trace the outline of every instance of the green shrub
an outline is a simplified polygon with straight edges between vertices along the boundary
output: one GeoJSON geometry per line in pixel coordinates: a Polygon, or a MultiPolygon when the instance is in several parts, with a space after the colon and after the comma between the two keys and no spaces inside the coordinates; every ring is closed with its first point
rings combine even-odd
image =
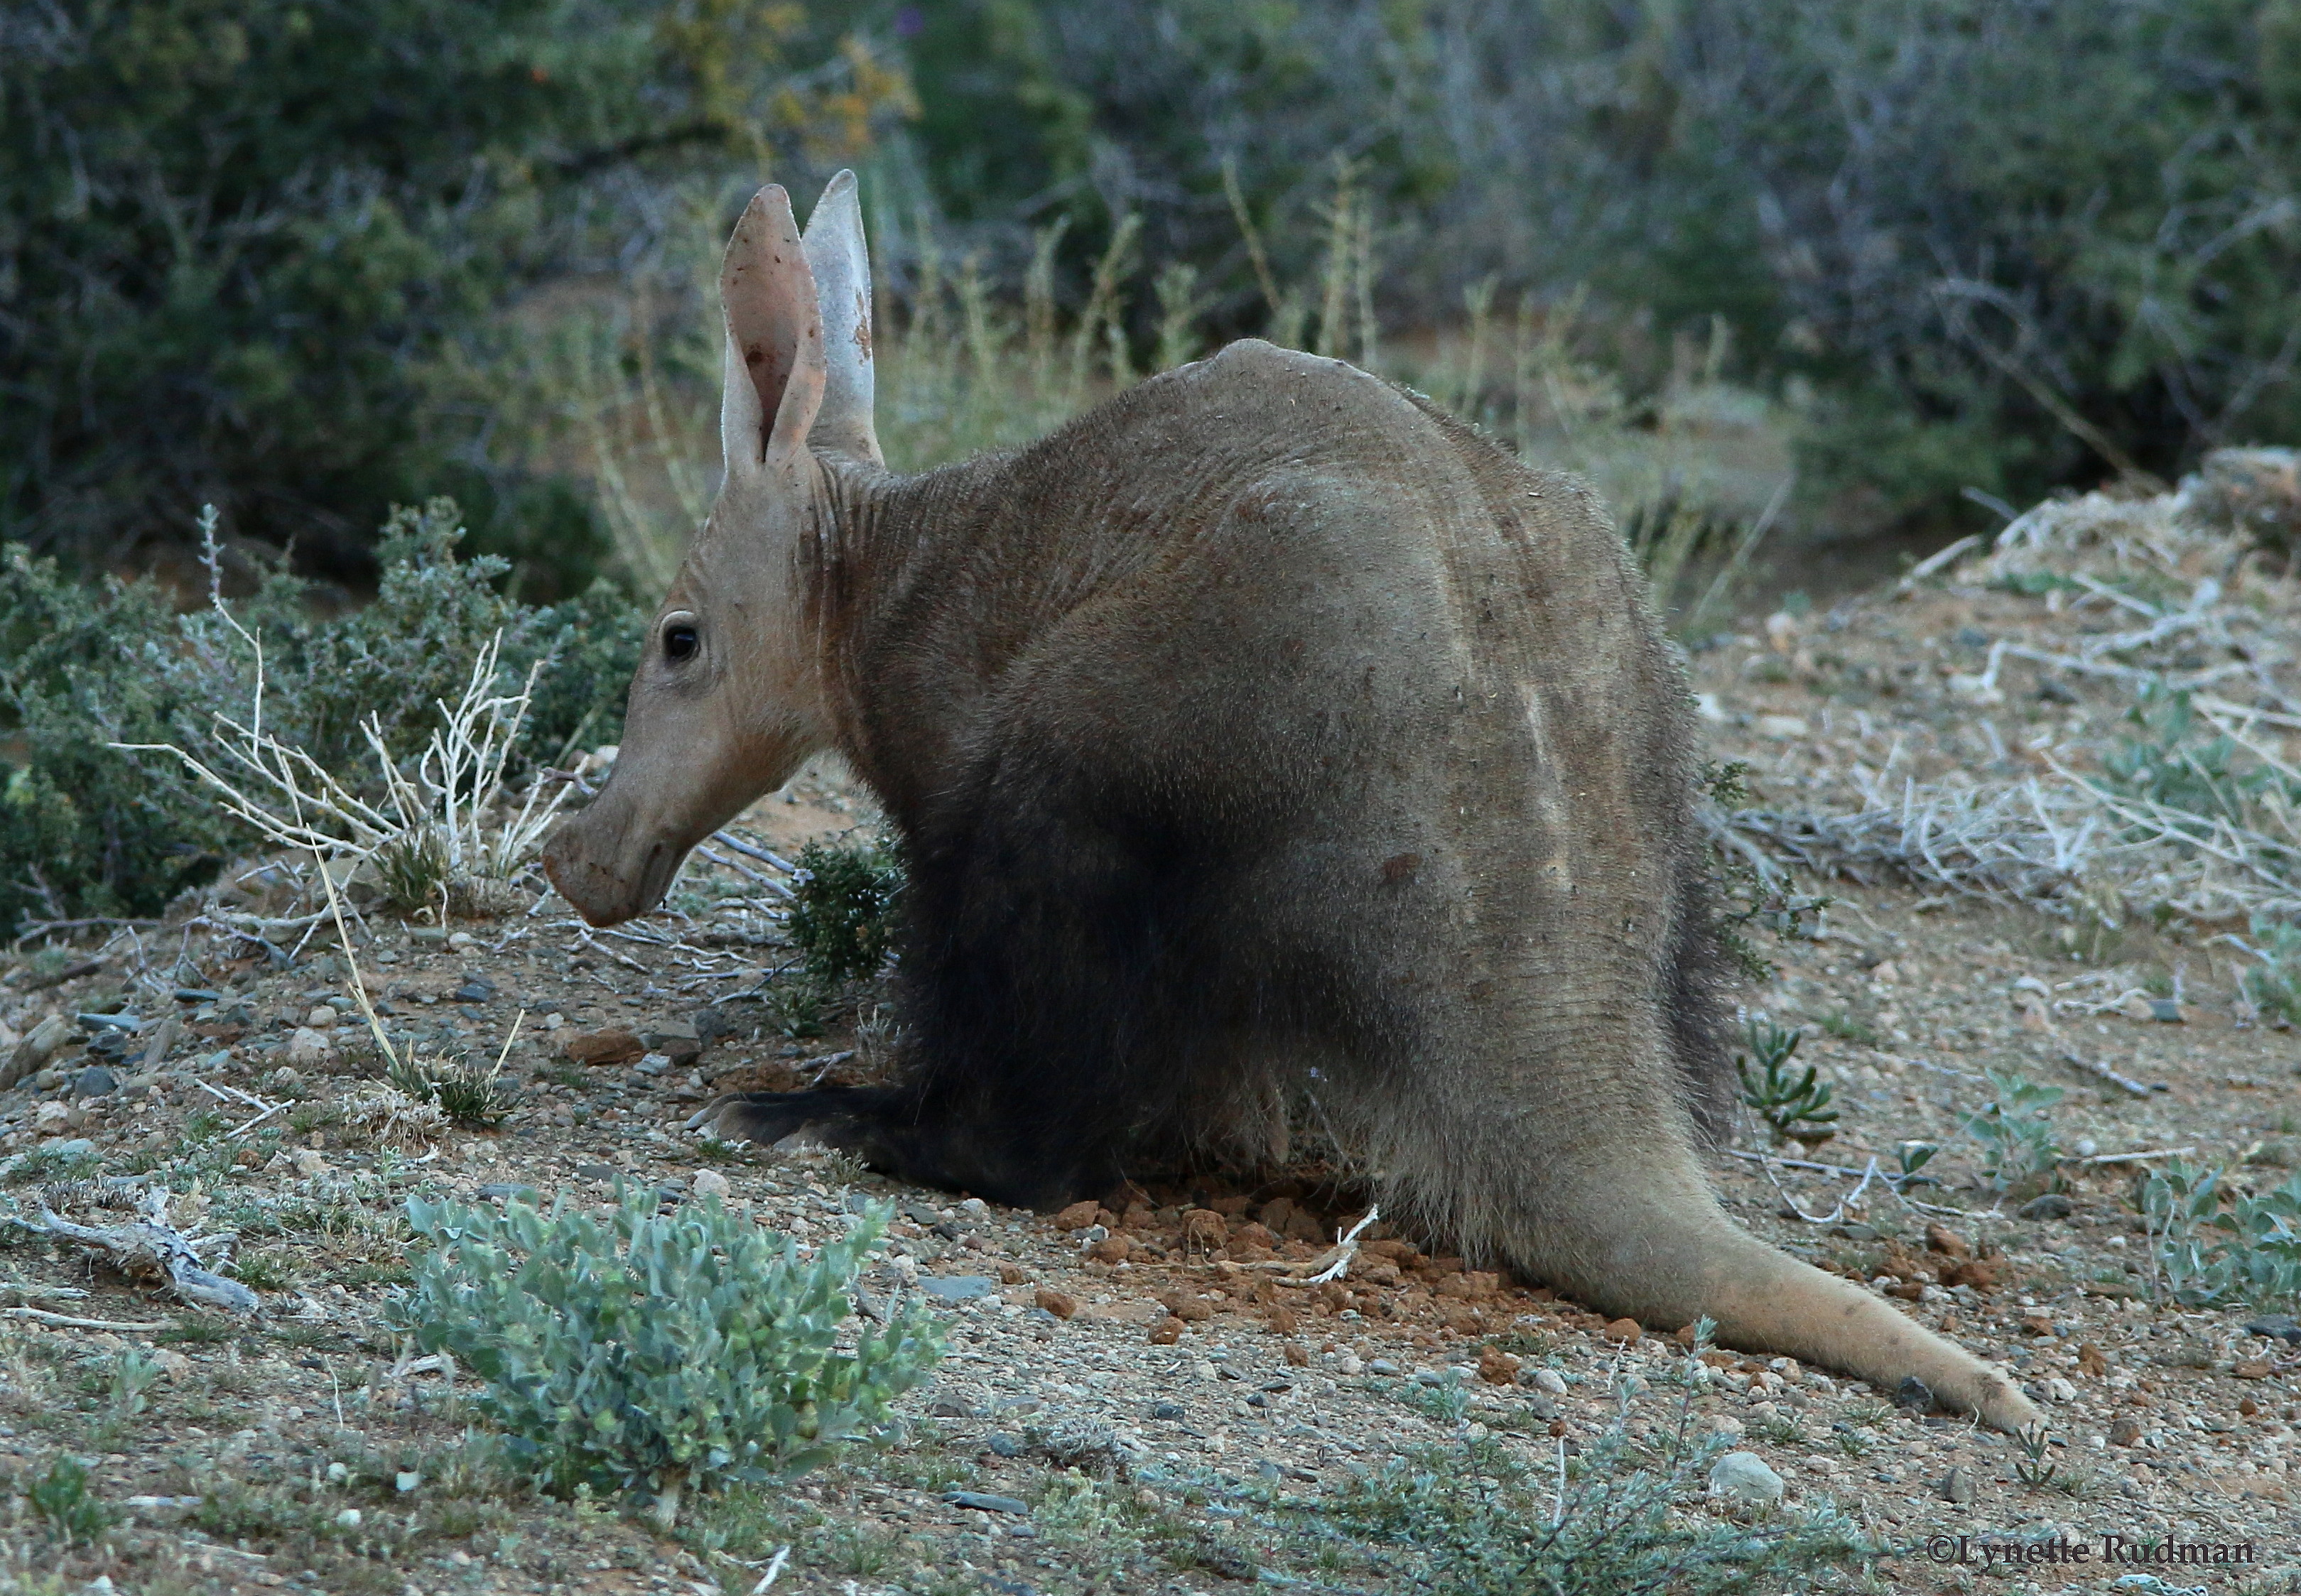
{"type": "Polygon", "coordinates": [[[1376,1548],[1399,1588],[1430,1589],[1463,1596],[1510,1596],[1527,1591],[1561,1596],[1619,1596],[1624,1592],[1701,1593],[1801,1588],[1814,1571],[1859,1556],[1866,1549],[1852,1524],[1830,1512],[1784,1514],[1742,1525],[1692,1510],[1703,1496],[1705,1473],[1728,1448],[1720,1438],[1696,1444],[1682,1428],[1652,1446],[1639,1445],[1619,1426],[1608,1429],[1559,1472],[1491,1439],[1417,1450],[1347,1483],[1325,1514],[1343,1534],[1376,1548]]]}
{"type": "Polygon", "coordinates": [[[423,0],[140,0],[122,4],[10,8],[0,21],[0,535],[97,569],[151,542],[182,542],[184,502],[222,483],[225,524],[341,570],[390,501],[445,490],[465,497],[489,546],[524,555],[536,578],[582,581],[606,551],[585,496],[531,463],[515,394],[526,333],[507,316],[518,295],[610,260],[656,225],[639,196],[646,180],[701,172],[732,187],[795,145],[826,155],[856,146],[902,85],[802,4],[664,6],[648,0],[490,0],[445,7],[423,0]]]}
{"type": "Polygon", "coordinates": [[[879,1205],[809,1257],[711,1199],[659,1215],[654,1191],[625,1190],[605,1224],[562,1200],[548,1216],[516,1200],[503,1212],[411,1197],[407,1209],[415,1230],[431,1242],[395,1314],[427,1350],[446,1350],[486,1383],[481,1408],[506,1435],[515,1457],[560,1490],[583,1484],[645,1492],[659,1522],[669,1526],[684,1488],[797,1472],[824,1460],[833,1444],[885,1418],[890,1400],[920,1381],[940,1353],[940,1329],[916,1302],[894,1312],[882,1329],[865,1324],[849,1353],[837,1350],[856,1274],[885,1230],[889,1208],[879,1205]]]}
{"type": "MultiPolygon", "coordinates": [[[[180,890],[206,881],[225,856],[251,844],[173,759],[112,749],[110,742],[163,743],[211,754],[213,713],[245,716],[254,685],[254,662],[213,606],[176,615],[153,581],[75,583],[55,564],[13,547],[0,552],[0,736],[18,743],[17,765],[0,759],[0,927],[94,915],[155,915],[180,890]]],[[[345,615],[321,613],[309,584],[274,567],[232,614],[264,641],[266,726],[348,781],[376,781],[359,723],[374,715],[395,758],[414,757],[464,689],[479,652],[499,632],[498,683],[514,688],[538,660],[548,661],[522,738],[530,761],[553,760],[577,737],[612,740],[620,735],[623,689],[638,659],[643,616],[603,585],[565,605],[534,608],[503,596],[507,564],[497,556],[457,557],[464,534],[451,501],[394,512],[380,538],[385,569],[375,602],[345,615]]],[[[437,898],[423,858],[388,860],[386,891],[409,908],[437,898]]]]}
{"type": "Polygon", "coordinates": [[[2192,1165],[2178,1157],[2139,1178],[2138,1198],[2166,1289],[2177,1300],[2195,1306],[2233,1302],[2265,1307],[2301,1302],[2301,1174],[2290,1177],[2280,1186],[2256,1193],[2230,1183],[2223,1171],[2192,1165]]]}
{"type": "Polygon", "coordinates": [[[65,920],[91,915],[153,916],[180,890],[211,876],[234,841],[212,802],[179,775],[105,746],[112,741],[163,741],[193,719],[205,720],[205,705],[186,700],[186,683],[160,654],[176,624],[157,589],[147,582],[75,584],[48,561],[34,561],[21,549],[0,547],[0,736],[16,743],[13,757],[0,757],[0,929],[12,931],[25,918],[65,920]]]}
{"type": "Polygon", "coordinates": [[[2251,943],[2260,961],[2244,969],[2239,988],[2260,1018],[2274,1025],[2289,1026],[2301,1023],[2301,927],[2257,915],[2250,921],[2251,943]]]}
{"type": "Polygon", "coordinates": [[[33,1508],[55,1536],[68,1544],[92,1542],[112,1524],[113,1513],[89,1488],[89,1471],[78,1458],[60,1453],[44,1472],[28,1482],[24,1492],[33,1508]]]}
{"type": "Polygon", "coordinates": [[[800,953],[808,976],[821,986],[875,973],[886,959],[895,934],[897,907],[905,881],[900,859],[889,844],[808,844],[799,854],[787,932],[800,953]]]}
{"type": "Polygon", "coordinates": [[[1962,1129],[1983,1145],[1983,1178],[1992,1191],[2016,1195],[2034,1195],[2053,1182],[2061,1155],[2048,1112],[2066,1095],[2062,1088],[2039,1085],[2011,1073],[1993,1069],[1985,1073],[1994,1098],[1967,1120],[1962,1129]]]}

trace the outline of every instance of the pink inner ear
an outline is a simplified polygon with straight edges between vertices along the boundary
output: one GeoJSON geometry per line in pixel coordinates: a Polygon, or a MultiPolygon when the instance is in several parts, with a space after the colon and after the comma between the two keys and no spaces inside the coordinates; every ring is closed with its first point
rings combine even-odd
{"type": "Polygon", "coordinates": [[[764,426],[769,433],[792,369],[790,352],[773,350],[764,340],[748,344],[745,348],[746,363],[761,404],[764,426]]]}
{"type": "Polygon", "coordinates": [[[777,420],[799,360],[802,340],[810,336],[816,313],[814,288],[783,193],[772,186],[756,197],[739,224],[723,270],[722,288],[728,325],[758,400],[760,434],[754,447],[762,457],[775,432],[777,420]]]}
{"type": "Polygon", "coordinates": [[[796,363],[797,330],[793,324],[794,304],[784,256],[780,253],[770,254],[763,281],[743,285],[756,318],[764,322],[744,341],[745,362],[760,401],[763,424],[762,448],[773,431],[779,408],[796,363]]]}

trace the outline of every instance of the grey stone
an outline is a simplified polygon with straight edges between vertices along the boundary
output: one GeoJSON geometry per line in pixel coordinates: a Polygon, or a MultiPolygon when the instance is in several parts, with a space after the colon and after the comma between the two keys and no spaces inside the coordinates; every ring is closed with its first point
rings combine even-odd
{"type": "Polygon", "coordinates": [[[513,1182],[494,1182],[481,1185],[478,1190],[478,1195],[482,1198],[506,1200],[516,1199],[524,1199],[531,1205],[538,1200],[537,1190],[531,1186],[513,1182]]]}
{"type": "Polygon", "coordinates": [[[1528,1393],[1524,1403],[1524,1409],[1529,1416],[1538,1421],[1545,1423],[1557,1419],[1560,1411],[1554,1400],[1546,1392],[1536,1390],[1528,1393]]]}
{"type": "Polygon", "coordinates": [[[493,983],[483,979],[474,977],[467,979],[450,995],[453,1000],[460,1003],[475,1004],[491,1001],[497,994],[497,990],[493,983]]]}
{"type": "Polygon", "coordinates": [[[947,1503],[966,1508],[1025,1517],[1029,1511],[1027,1504],[1015,1498],[966,1491],[954,1491],[944,1493],[941,1500],[947,1503]]]}
{"type": "Polygon", "coordinates": [[[2301,1344],[2301,1322],[2289,1316],[2273,1315],[2248,1321],[2245,1327],[2247,1333],[2301,1344]]]}
{"type": "Polygon", "coordinates": [[[1011,1458],[1022,1456],[1025,1449],[1025,1444],[1020,1439],[1008,1434],[1001,1433],[991,1436],[986,1442],[988,1449],[999,1457],[1011,1458]]]}
{"type": "Polygon", "coordinates": [[[1924,1411],[1931,1408],[1934,1401],[1934,1394],[1930,1387],[1914,1375],[1904,1376],[1894,1394],[1894,1400],[1896,1406],[1924,1411]]]}
{"type": "Polygon", "coordinates": [[[666,1020],[651,1024],[640,1031],[641,1039],[652,1051],[665,1055],[674,1064],[685,1065],[693,1063],[702,1051],[703,1042],[697,1025],[690,1020],[666,1020]]]}
{"type": "Polygon", "coordinates": [[[1162,1401],[1152,1404],[1149,1415],[1155,1420],[1180,1420],[1185,1416],[1185,1409],[1182,1405],[1168,1401],[1162,1401]]]}
{"type": "Polygon", "coordinates": [[[91,1099],[109,1095],[117,1089],[118,1082],[113,1072],[99,1064],[82,1067],[72,1078],[72,1093],[76,1098],[91,1099]]]}
{"type": "Polygon", "coordinates": [[[1378,1358],[1369,1361],[1367,1366],[1369,1373],[1379,1376],[1394,1377],[1400,1374],[1400,1366],[1391,1360],[1378,1358]]]}
{"type": "Polygon", "coordinates": [[[1953,1466],[1939,1483],[1938,1491],[1943,1499],[1953,1503],[1964,1504],[1972,1502],[1976,1496],[1976,1487],[1972,1475],[1962,1467],[1953,1466]]]}
{"type": "Polygon", "coordinates": [[[2067,1218],[2072,1211],[2072,1203],[2067,1196],[2058,1193],[2046,1193],[2021,1206],[2017,1211],[2019,1218],[2030,1221],[2038,1221],[2067,1218]]]}
{"type": "Polygon", "coordinates": [[[71,1030],[68,1023],[60,1015],[49,1015],[36,1025],[18,1042],[4,1068],[0,1070],[0,1088],[9,1087],[41,1070],[65,1044],[71,1030]]]}
{"type": "Polygon", "coordinates": [[[978,1275],[958,1275],[954,1276],[921,1276],[917,1283],[921,1291],[938,1301],[953,1304],[985,1298],[996,1293],[999,1283],[995,1278],[978,1275]]]}
{"type": "Polygon", "coordinates": [[[1785,1491],[1785,1482],[1762,1458],[1749,1451],[1732,1451],[1717,1459],[1707,1477],[1711,1497],[1724,1497],[1752,1505],[1766,1505],[1779,1501],[1785,1491]]]}

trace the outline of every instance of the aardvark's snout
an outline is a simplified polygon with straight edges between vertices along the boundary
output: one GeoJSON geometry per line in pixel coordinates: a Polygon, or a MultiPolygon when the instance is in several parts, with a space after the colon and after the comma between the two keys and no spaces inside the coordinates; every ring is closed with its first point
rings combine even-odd
{"type": "Polygon", "coordinates": [[[589,806],[568,819],[553,834],[543,849],[542,866],[556,890],[593,926],[613,925],[647,912],[661,900],[686,850],[649,828],[635,825],[627,806],[615,800],[612,783],[589,806]]]}

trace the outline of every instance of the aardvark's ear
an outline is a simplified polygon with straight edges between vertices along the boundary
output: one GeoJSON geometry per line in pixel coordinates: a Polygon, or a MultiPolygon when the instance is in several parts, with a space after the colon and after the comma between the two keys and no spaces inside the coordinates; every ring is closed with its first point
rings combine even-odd
{"type": "Polygon", "coordinates": [[[869,264],[854,173],[842,170],[833,178],[810,217],[802,243],[816,288],[826,371],[825,395],[813,435],[815,444],[881,464],[874,419],[874,374],[869,264]]]}
{"type": "Polygon", "coordinates": [[[757,472],[763,461],[787,458],[805,448],[824,392],[824,347],[816,288],[787,193],[780,185],[769,185],[755,196],[738,221],[724,258],[721,278],[726,338],[722,420],[723,452],[729,474],[757,472]]]}

